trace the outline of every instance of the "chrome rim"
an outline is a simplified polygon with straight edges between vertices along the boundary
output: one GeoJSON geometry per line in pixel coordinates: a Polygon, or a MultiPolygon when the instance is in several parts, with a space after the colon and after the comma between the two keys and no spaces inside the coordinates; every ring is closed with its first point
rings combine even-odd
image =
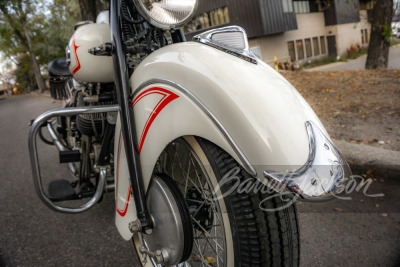
{"type": "Polygon", "coordinates": [[[225,231],[223,223],[222,214],[217,198],[213,195],[212,184],[210,179],[203,165],[189,144],[184,139],[177,139],[167,146],[159,158],[155,168],[155,173],[164,173],[168,175],[175,181],[183,195],[190,212],[192,221],[194,240],[192,252],[188,260],[183,264],[177,266],[225,266],[227,261],[225,231]]]}

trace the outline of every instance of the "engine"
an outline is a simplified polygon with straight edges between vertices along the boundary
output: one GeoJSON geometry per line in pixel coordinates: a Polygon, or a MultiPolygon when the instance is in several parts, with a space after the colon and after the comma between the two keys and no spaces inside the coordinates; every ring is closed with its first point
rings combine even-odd
{"type": "MultiPolygon", "coordinates": [[[[110,105],[115,103],[114,98],[115,100],[114,94],[113,85],[107,84],[97,84],[97,90],[93,90],[93,85],[89,84],[88,88],[83,88],[76,92],[75,107],[82,107],[104,105],[110,105]]],[[[94,114],[81,114],[76,117],[76,124],[77,128],[81,134],[94,137],[98,139],[103,136],[107,125],[107,113],[96,113],[94,114]]]]}
{"type": "MultiPolygon", "coordinates": [[[[98,175],[96,166],[106,166],[108,176],[112,184],[113,168],[113,137],[115,121],[109,119],[109,114],[105,113],[94,113],[90,114],[80,114],[75,116],[65,117],[59,117],[51,124],[54,132],[57,138],[64,148],[59,153],[60,159],[60,163],[68,163],[70,171],[76,178],[75,182],[68,183],[79,190],[72,189],[68,190],[69,194],[64,195],[57,192],[55,188],[66,187],[66,185],[53,183],[50,190],[56,199],[62,200],[89,197],[93,196],[98,175]]],[[[102,82],[94,83],[77,81],[70,71],[67,59],[63,59],[56,59],[49,64],[49,76],[51,96],[55,99],[66,101],[65,107],[91,107],[116,104],[115,87],[113,82],[102,82]]],[[[41,135],[42,140],[49,144],[51,143],[41,135]]]]}

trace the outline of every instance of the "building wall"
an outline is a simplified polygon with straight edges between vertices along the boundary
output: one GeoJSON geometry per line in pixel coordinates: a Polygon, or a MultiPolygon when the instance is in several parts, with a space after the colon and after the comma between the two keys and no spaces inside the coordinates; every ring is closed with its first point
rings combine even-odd
{"type": "Polygon", "coordinates": [[[359,45],[365,48],[369,42],[370,33],[372,28],[368,22],[367,15],[367,10],[360,10],[360,22],[356,23],[352,23],[337,25],[337,32],[336,36],[337,48],[338,55],[342,56],[347,54],[347,50],[353,45],[359,45]],[[367,42],[365,39],[365,32],[364,35],[364,43],[362,37],[361,30],[367,30],[367,42]]]}
{"type": "Polygon", "coordinates": [[[360,5],[359,0],[335,0],[331,2],[331,3],[329,8],[324,11],[325,15],[325,25],[334,25],[350,23],[357,22],[359,21],[359,17],[360,5]]]}
{"type": "MultiPolygon", "coordinates": [[[[305,51],[305,39],[310,38],[313,52],[314,52],[314,46],[312,40],[313,37],[318,37],[318,44],[321,45],[320,38],[322,36],[327,36],[331,30],[332,34],[336,34],[334,26],[325,27],[324,22],[324,14],[323,12],[314,13],[298,14],[296,16],[298,26],[298,30],[287,31],[281,34],[251,39],[249,41],[250,48],[259,46],[260,47],[262,59],[269,64],[273,64],[274,56],[277,56],[278,60],[282,62],[291,60],[290,59],[288,48],[288,42],[292,41],[303,40],[303,48],[305,51]]],[[[302,60],[295,60],[300,63],[310,59],[315,59],[327,56],[327,52],[325,54],[321,54],[321,47],[320,50],[320,55],[311,57],[307,58],[307,56],[302,60]]]]}
{"type": "Polygon", "coordinates": [[[238,25],[244,28],[250,37],[263,35],[264,31],[263,28],[262,17],[258,1],[252,0],[254,1],[242,0],[229,0],[228,5],[230,19],[231,25],[238,25]]]}
{"type": "Polygon", "coordinates": [[[200,0],[198,6],[197,12],[196,13],[197,15],[202,13],[210,11],[218,8],[223,7],[228,5],[228,0],[200,0]]]}
{"type": "Polygon", "coordinates": [[[335,0],[335,5],[337,20],[337,24],[341,24],[354,23],[359,22],[359,18],[360,6],[359,0],[335,0]]]}
{"type": "Polygon", "coordinates": [[[285,13],[283,7],[282,0],[269,0],[267,1],[259,1],[259,6],[261,13],[261,19],[263,26],[263,35],[268,35],[280,33],[285,32],[289,30],[297,30],[296,17],[295,13],[291,12],[285,13]]]}
{"type": "Polygon", "coordinates": [[[352,45],[358,45],[365,47],[369,41],[370,29],[370,25],[367,20],[367,15],[365,10],[360,11],[360,22],[356,23],[350,23],[338,25],[325,26],[324,21],[324,12],[315,13],[297,14],[296,17],[298,26],[298,30],[287,31],[282,34],[249,39],[249,46],[256,51],[261,53],[262,60],[271,65],[274,63],[274,56],[277,56],[279,62],[290,62],[288,43],[293,41],[296,46],[296,41],[302,40],[304,55],[304,59],[298,59],[297,48],[296,51],[296,63],[300,64],[310,60],[320,59],[328,56],[328,51],[327,36],[336,36],[337,55],[342,56],[347,54],[347,50],[352,45]],[[311,39],[312,56],[307,57],[306,52],[306,39],[311,39]],[[319,55],[315,55],[313,38],[318,37],[319,55]],[[325,41],[325,53],[322,52],[321,36],[325,41]],[[361,30],[363,30],[364,38],[364,44],[361,35],[361,30]],[[364,30],[367,30],[367,42],[365,39],[365,34],[364,30]]]}
{"type": "Polygon", "coordinates": [[[205,27],[198,27],[199,23],[194,23],[197,27],[188,27],[184,28],[187,39],[191,39],[195,35],[218,26],[239,25],[245,29],[249,37],[255,37],[268,35],[285,32],[285,31],[297,29],[296,17],[294,12],[285,12],[282,4],[282,0],[201,0],[199,3],[198,10],[196,11],[196,15],[189,24],[196,22],[199,16],[206,15],[215,10],[222,8],[227,8],[229,15],[229,21],[222,23],[219,25],[213,25],[205,27]]]}

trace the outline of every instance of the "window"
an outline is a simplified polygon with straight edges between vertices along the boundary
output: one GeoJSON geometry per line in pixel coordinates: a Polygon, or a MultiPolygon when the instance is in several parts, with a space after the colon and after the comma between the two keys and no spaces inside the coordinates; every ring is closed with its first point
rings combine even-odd
{"type": "Polygon", "coordinates": [[[228,7],[224,7],[226,8],[223,8],[224,21],[225,23],[229,23],[230,21],[228,7]]]}
{"type": "Polygon", "coordinates": [[[190,32],[198,30],[220,25],[229,23],[230,21],[229,16],[229,12],[228,7],[222,7],[224,8],[220,8],[204,13],[197,16],[183,28],[184,32],[190,32]]]}
{"type": "Polygon", "coordinates": [[[283,9],[284,13],[292,13],[293,11],[293,1],[291,0],[282,0],[283,9]]]}
{"type": "Polygon", "coordinates": [[[362,44],[364,44],[364,31],[365,30],[361,29],[361,36],[362,44]]]}
{"type": "Polygon", "coordinates": [[[365,42],[367,45],[369,41],[368,34],[368,29],[365,29],[364,31],[365,35],[365,39],[364,37],[365,40],[365,42]]]}
{"type": "Polygon", "coordinates": [[[309,1],[293,1],[294,12],[298,14],[303,13],[310,13],[310,8],[309,1]]]}
{"type": "Polygon", "coordinates": [[[314,37],[313,40],[314,56],[316,56],[320,55],[319,45],[318,38],[319,37],[314,37]]]}
{"type": "Polygon", "coordinates": [[[218,15],[217,10],[213,11],[210,12],[211,18],[211,26],[219,25],[220,24],[219,20],[219,16],[218,15]]]}
{"type": "Polygon", "coordinates": [[[309,39],[305,39],[305,40],[306,56],[308,57],[312,57],[312,50],[311,43],[311,39],[307,38],[309,39]]]}
{"type": "Polygon", "coordinates": [[[297,57],[298,60],[304,59],[304,54],[303,41],[301,40],[297,40],[296,43],[296,47],[298,59],[297,57]]]}
{"type": "Polygon", "coordinates": [[[320,36],[321,52],[321,54],[326,54],[326,49],[325,36],[320,36]]]}
{"type": "Polygon", "coordinates": [[[294,41],[290,41],[289,43],[288,41],[288,49],[290,58],[293,63],[296,59],[296,54],[295,50],[294,41]]]}

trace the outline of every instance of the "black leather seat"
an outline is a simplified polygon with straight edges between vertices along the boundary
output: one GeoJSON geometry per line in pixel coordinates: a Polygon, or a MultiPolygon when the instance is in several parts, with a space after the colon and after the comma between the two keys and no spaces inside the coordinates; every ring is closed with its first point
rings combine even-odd
{"type": "Polygon", "coordinates": [[[68,84],[71,82],[71,78],[72,76],[69,69],[66,58],[57,58],[49,63],[48,67],[49,75],[50,93],[53,98],[59,100],[66,100],[70,98],[71,94],[68,84]]]}
{"type": "Polygon", "coordinates": [[[71,76],[71,74],[67,63],[67,59],[65,58],[57,58],[49,63],[48,68],[50,77],[51,76],[71,76]]]}

